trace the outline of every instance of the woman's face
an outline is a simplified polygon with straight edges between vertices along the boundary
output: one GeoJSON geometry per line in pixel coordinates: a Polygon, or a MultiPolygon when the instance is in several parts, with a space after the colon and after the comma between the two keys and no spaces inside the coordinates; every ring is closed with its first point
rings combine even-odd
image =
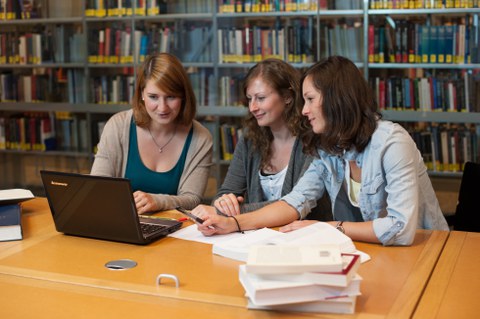
{"type": "Polygon", "coordinates": [[[261,77],[257,77],[250,82],[246,90],[246,96],[248,103],[249,110],[256,119],[259,126],[266,126],[273,127],[281,125],[284,125],[283,113],[285,108],[286,102],[284,98],[280,94],[264,81],[261,77]]]}
{"type": "Polygon", "coordinates": [[[304,80],[302,88],[303,97],[305,102],[302,110],[302,114],[307,117],[312,127],[313,132],[317,134],[324,132],[326,124],[325,119],[323,115],[323,96],[320,91],[317,90],[313,84],[311,76],[307,76],[304,80]]]}
{"type": "Polygon", "coordinates": [[[182,99],[179,97],[168,95],[157,87],[155,83],[151,80],[147,81],[147,82],[142,94],[142,98],[144,101],[147,112],[154,122],[161,124],[166,124],[173,123],[177,117],[181,109],[182,99]]]}

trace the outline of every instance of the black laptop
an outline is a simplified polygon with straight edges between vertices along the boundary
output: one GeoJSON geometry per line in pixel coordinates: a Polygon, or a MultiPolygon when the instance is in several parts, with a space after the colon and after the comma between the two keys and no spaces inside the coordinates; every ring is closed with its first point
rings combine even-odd
{"type": "Polygon", "coordinates": [[[57,231],[70,235],[137,244],[148,244],[165,236],[181,228],[181,222],[173,220],[142,217],[137,214],[129,179],[40,170],[41,177],[55,225],[57,231]]]}

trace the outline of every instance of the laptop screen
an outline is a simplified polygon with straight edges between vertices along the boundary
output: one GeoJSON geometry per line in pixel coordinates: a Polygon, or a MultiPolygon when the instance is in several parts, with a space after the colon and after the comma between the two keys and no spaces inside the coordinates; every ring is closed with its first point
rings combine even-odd
{"type": "Polygon", "coordinates": [[[47,171],[41,171],[42,180],[57,231],[67,234],[117,241],[136,243],[146,243],[140,229],[139,218],[137,214],[129,179],[96,176],[70,173],[47,171]]]}

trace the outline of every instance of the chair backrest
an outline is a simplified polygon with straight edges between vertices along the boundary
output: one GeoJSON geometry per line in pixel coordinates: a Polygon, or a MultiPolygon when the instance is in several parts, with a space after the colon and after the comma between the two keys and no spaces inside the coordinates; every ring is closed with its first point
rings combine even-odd
{"type": "Polygon", "coordinates": [[[476,232],[480,232],[480,210],[479,206],[480,200],[480,191],[478,187],[480,180],[480,164],[471,162],[467,162],[465,165],[460,187],[458,202],[456,209],[453,226],[454,230],[476,232]]]}

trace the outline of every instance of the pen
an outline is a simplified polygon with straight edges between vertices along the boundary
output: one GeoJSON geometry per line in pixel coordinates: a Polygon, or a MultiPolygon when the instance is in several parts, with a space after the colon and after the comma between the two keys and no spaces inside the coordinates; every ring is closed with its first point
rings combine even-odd
{"type": "MultiPolygon", "coordinates": [[[[195,221],[196,223],[203,224],[204,220],[201,218],[195,215],[194,215],[182,207],[181,206],[177,206],[175,209],[189,217],[191,219],[195,221]]],[[[209,226],[207,227],[212,229],[215,227],[211,226],[209,226]]]]}
{"type": "Polygon", "coordinates": [[[174,208],[183,214],[187,216],[191,219],[200,224],[203,224],[204,220],[199,217],[195,215],[194,215],[182,207],[180,206],[176,206],[178,207],[174,208]]]}

